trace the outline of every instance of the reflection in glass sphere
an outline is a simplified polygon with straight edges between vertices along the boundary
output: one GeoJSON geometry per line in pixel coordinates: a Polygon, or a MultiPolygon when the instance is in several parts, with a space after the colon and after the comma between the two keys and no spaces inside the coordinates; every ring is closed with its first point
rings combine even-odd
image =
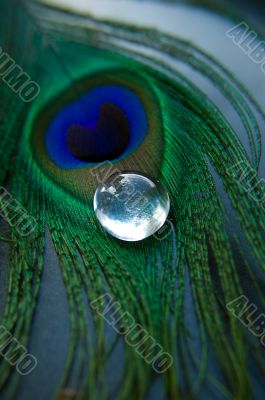
{"type": "Polygon", "coordinates": [[[170,203],[168,194],[159,182],[138,172],[130,171],[126,171],[121,173],[111,175],[106,181],[98,186],[94,196],[94,211],[100,223],[108,233],[117,238],[126,241],[138,241],[146,238],[152,235],[159,230],[166,220],[169,213],[170,203]]]}

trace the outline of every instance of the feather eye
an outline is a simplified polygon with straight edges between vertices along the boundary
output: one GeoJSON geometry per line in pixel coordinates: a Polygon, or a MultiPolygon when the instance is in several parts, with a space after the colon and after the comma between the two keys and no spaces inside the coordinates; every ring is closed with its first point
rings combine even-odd
{"type": "Polygon", "coordinates": [[[52,90],[53,96],[42,103],[41,97],[39,101],[40,105],[37,113],[29,116],[30,124],[30,133],[29,138],[34,158],[44,174],[65,189],[80,198],[86,199],[93,194],[97,184],[90,170],[105,162],[112,161],[117,170],[132,169],[139,169],[148,174],[157,174],[160,169],[162,160],[163,138],[163,127],[161,121],[161,108],[155,90],[155,82],[136,66],[129,65],[125,57],[118,60],[108,60],[112,68],[102,68],[103,62],[108,55],[92,49],[86,49],[91,61],[87,63],[86,74],[79,77],[59,91],[52,90]],[[147,155],[148,159],[143,160],[143,155],[147,155]],[[80,185],[74,185],[77,180],[80,185]]]}

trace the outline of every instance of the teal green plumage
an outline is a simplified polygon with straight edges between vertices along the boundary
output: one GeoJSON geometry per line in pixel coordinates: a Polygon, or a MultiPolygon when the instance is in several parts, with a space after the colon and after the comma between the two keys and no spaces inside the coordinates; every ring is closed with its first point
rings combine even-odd
{"type": "MultiPolygon", "coordinates": [[[[205,381],[214,386],[227,399],[254,399],[253,383],[250,377],[249,352],[260,375],[262,371],[259,343],[253,345],[245,328],[226,310],[226,304],[243,293],[243,288],[235,253],[241,254],[241,270],[245,271],[256,290],[258,301],[262,303],[261,286],[258,275],[265,265],[264,229],[265,221],[263,210],[238,182],[238,178],[229,172],[238,161],[251,165],[255,175],[252,185],[264,192],[257,173],[261,155],[261,129],[256,114],[264,120],[264,112],[239,81],[212,57],[190,43],[147,28],[142,29],[106,21],[100,22],[91,17],[83,18],[29,2],[18,1],[1,4],[4,16],[10,12],[11,21],[17,28],[16,38],[1,25],[1,47],[40,85],[41,93],[32,103],[25,103],[2,82],[0,96],[1,143],[0,156],[1,162],[0,181],[37,221],[37,227],[29,237],[22,238],[13,227],[10,232],[8,273],[9,281],[2,324],[26,347],[29,341],[41,284],[47,233],[51,236],[59,260],[69,306],[70,336],[68,355],[63,378],[58,385],[58,396],[68,385],[74,369],[75,375],[74,387],[80,399],[133,399],[144,399],[158,376],[134,349],[124,344],[123,378],[117,388],[108,386],[106,372],[110,357],[119,337],[110,345],[105,337],[105,321],[91,309],[93,324],[88,325],[88,307],[91,302],[108,291],[121,305],[121,313],[127,310],[174,359],[174,364],[161,376],[164,397],[170,399],[195,399],[205,381]],[[147,127],[137,147],[111,162],[112,167],[121,170],[138,170],[160,179],[169,192],[171,203],[170,217],[175,229],[162,241],[152,238],[136,243],[123,243],[107,235],[96,221],[91,203],[97,183],[95,172],[104,174],[106,163],[71,164],[71,168],[60,164],[55,153],[50,154],[46,134],[58,112],[93,87],[101,87],[107,84],[127,88],[139,101],[146,115],[147,127]],[[132,49],[128,44],[140,44],[185,63],[204,76],[220,90],[240,117],[248,136],[250,152],[246,150],[230,123],[207,96],[183,74],[152,57],[132,49]],[[213,171],[218,175],[251,253],[251,262],[237,233],[229,221],[227,207],[217,189],[213,171]],[[190,284],[201,350],[199,358],[193,346],[194,333],[187,330],[186,294],[190,284]],[[222,383],[212,374],[206,363],[209,351],[214,353],[223,379],[222,383]],[[121,46],[118,40],[124,40],[127,46],[121,46]],[[195,369],[197,379],[192,378],[195,369]]],[[[0,359],[0,385],[12,399],[18,387],[19,377],[4,359],[0,359]]]]}

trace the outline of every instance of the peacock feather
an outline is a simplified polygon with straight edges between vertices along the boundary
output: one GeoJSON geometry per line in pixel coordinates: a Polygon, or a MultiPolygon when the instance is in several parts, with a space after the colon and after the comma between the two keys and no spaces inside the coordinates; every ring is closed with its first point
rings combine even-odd
{"type": "MultiPolygon", "coordinates": [[[[260,106],[240,81],[218,61],[189,41],[160,32],[154,28],[137,26],[78,14],[66,9],[28,0],[1,0],[0,33],[0,78],[6,73],[5,54],[9,54],[41,89],[33,101],[21,101],[18,91],[1,81],[0,136],[0,182],[37,223],[32,233],[24,236],[11,224],[1,238],[8,251],[8,281],[1,324],[26,348],[29,344],[40,292],[47,241],[51,238],[57,255],[67,297],[70,326],[69,346],[64,372],[54,397],[61,398],[66,388],[73,388],[72,399],[145,399],[152,395],[152,387],[159,386],[160,399],[198,399],[204,384],[211,386],[216,398],[249,400],[256,398],[255,381],[264,373],[261,345],[227,309],[226,305],[246,292],[246,278],[251,288],[247,295],[263,309],[261,276],[265,265],[264,229],[265,225],[264,210],[259,201],[264,195],[264,188],[259,177],[259,168],[262,155],[262,126],[265,116],[260,106]],[[111,171],[135,170],[158,179],[167,188],[171,201],[170,220],[173,228],[165,238],[152,237],[140,242],[126,243],[112,238],[99,225],[93,212],[93,196],[98,183],[111,171]],[[173,358],[173,364],[162,374],[157,373],[124,339],[123,335],[113,332],[97,311],[106,306],[99,301],[96,311],[93,305],[107,293],[120,305],[115,318],[127,313],[173,358]],[[222,94],[245,129],[247,142],[243,142],[228,119],[198,85],[173,63],[167,63],[169,59],[180,63],[204,78],[222,94]],[[240,163],[251,168],[252,178],[249,184],[255,195],[240,184],[238,175],[230,172],[240,163]],[[119,379],[114,383],[109,381],[108,372],[117,363],[117,348],[123,348],[119,357],[119,379]],[[209,358],[217,365],[218,377],[209,366],[209,358]],[[194,330],[190,331],[188,320],[194,311],[194,330]],[[8,16],[9,26],[4,22],[8,16]]],[[[0,358],[0,386],[7,399],[16,397],[21,377],[10,363],[0,358]]],[[[129,322],[125,318],[122,323],[123,330],[129,322]]]]}

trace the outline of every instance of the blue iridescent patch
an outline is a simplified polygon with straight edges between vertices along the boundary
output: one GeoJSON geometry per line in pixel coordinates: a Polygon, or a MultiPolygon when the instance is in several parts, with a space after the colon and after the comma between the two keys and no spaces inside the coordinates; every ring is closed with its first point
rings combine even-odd
{"type": "Polygon", "coordinates": [[[147,133],[147,118],[142,104],[136,95],[128,88],[118,85],[102,85],[91,89],[85,94],[75,100],[69,103],[53,118],[48,127],[45,137],[45,146],[52,161],[58,166],[64,169],[74,169],[96,164],[95,162],[84,161],[77,158],[71,153],[67,144],[67,133],[70,127],[74,125],[80,126],[86,129],[94,130],[98,122],[101,108],[105,104],[112,104],[121,110],[126,117],[129,123],[130,135],[128,145],[124,151],[117,159],[125,157],[136,149],[144,139],[147,133]]]}

